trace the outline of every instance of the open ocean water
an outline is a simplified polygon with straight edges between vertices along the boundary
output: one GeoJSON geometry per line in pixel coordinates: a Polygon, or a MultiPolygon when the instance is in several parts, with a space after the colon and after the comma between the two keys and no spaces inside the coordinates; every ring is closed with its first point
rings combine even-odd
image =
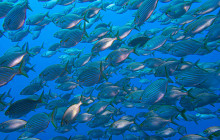
{"type": "MultiPolygon", "coordinates": [[[[130,139],[134,140],[139,139],[161,140],[159,139],[177,140],[185,135],[196,134],[201,138],[191,138],[196,140],[205,139],[219,139],[219,132],[215,136],[211,134],[208,135],[203,132],[208,128],[214,126],[218,127],[216,131],[220,132],[220,104],[220,94],[219,90],[220,86],[220,57],[218,49],[220,41],[220,32],[217,31],[216,38],[213,42],[216,49],[202,55],[197,55],[195,52],[182,57],[178,57],[169,53],[170,49],[165,53],[161,51],[165,45],[194,39],[207,47],[202,46],[204,51],[210,51],[205,41],[214,24],[220,25],[219,18],[217,15],[219,11],[220,1],[218,1],[218,8],[206,14],[194,15],[195,20],[185,25],[177,25],[171,22],[175,20],[166,15],[166,13],[159,10],[167,5],[171,7],[175,5],[168,5],[175,1],[179,1],[176,5],[185,2],[182,0],[170,0],[170,2],[162,2],[159,0],[153,14],[141,25],[136,25],[137,30],[133,28],[131,32],[124,39],[119,39],[117,30],[121,28],[126,24],[134,28],[134,26],[128,23],[141,16],[137,14],[138,8],[133,10],[129,9],[120,14],[101,3],[116,4],[125,0],[106,0],[90,2],[72,2],[75,0],[66,0],[73,4],[62,5],[56,4],[52,9],[43,8],[45,4],[55,0],[45,2],[38,0],[28,0],[29,5],[33,11],[27,10],[26,16],[26,20],[36,14],[49,12],[48,16],[44,17],[51,20],[50,15],[57,13],[62,13],[65,8],[73,6],[69,13],[65,13],[60,17],[70,14],[81,7],[87,7],[94,3],[100,3],[92,7],[100,7],[101,9],[98,14],[103,18],[93,23],[91,27],[85,30],[88,35],[87,37],[84,32],[83,39],[77,45],[66,48],[62,47],[58,48],[55,54],[50,57],[41,57],[53,43],[64,43],[70,41],[71,39],[62,40],[54,37],[54,33],[61,29],[55,24],[57,21],[51,22],[42,29],[38,38],[33,40],[33,35],[36,31],[32,29],[38,25],[26,25],[26,22],[21,29],[16,29],[19,31],[30,28],[30,32],[20,41],[13,42],[10,38],[16,35],[16,30],[5,30],[3,35],[0,39],[0,68],[7,67],[2,64],[6,61],[12,61],[7,59],[5,61],[1,60],[7,50],[17,44],[20,46],[28,42],[29,50],[36,46],[44,45],[39,54],[30,57],[31,54],[25,54],[24,60],[19,62],[16,66],[20,66],[21,62],[28,67],[34,66],[34,71],[31,70],[27,72],[28,78],[22,75],[17,75],[10,81],[0,87],[0,95],[11,89],[10,96],[0,101],[7,106],[0,111],[0,123],[14,119],[21,119],[26,121],[31,125],[25,125],[21,128],[9,133],[5,133],[3,124],[0,124],[0,139],[12,140],[21,139],[22,134],[26,133],[31,129],[35,130],[37,125],[42,126],[41,122],[30,123],[29,119],[35,115],[41,113],[48,113],[49,125],[38,132],[26,137],[27,140],[31,138],[37,138],[41,140],[50,140],[57,136],[62,136],[72,140],[77,135],[84,135],[89,139],[111,139],[115,140],[130,139]],[[74,67],[74,63],[69,62],[68,66],[72,68],[67,75],[73,77],[69,81],[75,82],[76,88],[67,90],[59,89],[55,81],[60,75],[53,80],[44,80],[41,89],[33,94],[39,95],[39,96],[25,95],[20,94],[23,89],[31,84],[33,79],[37,78],[43,70],[49,66],[56,64],[63,64],[64,68],[68,60],[62,62],[60,57],[66,54],[64,50],[74,48],[81,50],[80,54],[70,55],[74,57],[74,62],[85,54],[89,54],[93,57],[88,63],[104,61],[95,66],[95,63],[90,65],[85,71],[86,65],[79,67],[74,67]],[[110,107],[120,112],[119,114],[112,112],[109,121],[91,129],[88,125],[92,120],[82,123],[77,122],[77,115],[64,125],[69,125],[67,132],[59,132],[58,130],[64,117],[60,120],[55,120],[54,115],[59,107],[67,107],[78,103],[69,102],[73,99],[82,95],[92,99],[90,104],[82,103],[82,105],[71,110],[70,114],[79,113],[78,116],[83,113],[89,112],[89,108],[97,102],[102,101],[109,102],[106,109],[101,106],[98,106],[105,109],[98,113],[93,113],[93,119],[97,118],[110,107]],[[174,61],[178,62],[178,66],[173,70],[176,71],[179,66],[185,62],[191,62],[191,66],[203,71],[207,74],[205,80],[202,73],[195,83],[199,81],[201,86],[198,84],[185,85],[177,82],[177,76],[173,73],[167,73],[168,68],[162,69],[163,76],[155,76],[156,67],[146,69],[146,72],[139,70],[140,75],[134,70],[127,70],[127,65],[136,62],[142,62],[144,68],[148,68],[144,61],[150,58],[158,58],[165,61],[174,61]],[[92,54],[91,51],[96,42],[86,42],[85,40],[92,36],[90,33],[101,23],[111,24],[110,25],[108,34],[97,39],[97,41],[107,37],[112,38],[116,37],[116,41],[123,41],[122,47],[128,47],[134,49],[127,59],[121,63],[114,65],[105,59],[113,50],[108,49],[98,52],[99,54],[92,54]],[[128,102],[129,94],[138,90],[144,90],[150,85],[160,78],[167,80],[169,77],[174,83],[168,82],[166,84],[177,86],[179,91],[186,93],[175,100],[175,103],[170,103],[161,102],[165,97],[168,90],[165,84],[165,90],[157,89],[158,85],[148,90],[152,90],[152,96],[145,98],[140,96],[140,103],[145,107],[136,107],[137,103],[133,101],[128,102]],[[150,31],[145,37],[153,38],[162,34],[166,27],[175,27],[178,32],[167,35],[167,41],[159,48],[150,50],[148,55],[137,54],[137,50],[145,49],[144,46],[128,46],[129,38],[133,37],[139,33],[150,31]],[[35,109],[19,117],[5,115],[6,110],[17,101],[30,97],[31,101],[37,100],[40,96],[42,92],[44,90],[43,101],[38,103],[35,109]],[[216,16],[214,21],[203,30],[189,37],[185,36],[180,40],[172,40],[172,36],[186,30],[186,26],[207,15],[212,15],[216,16]],[[149,117],[147,114],[151,106],[158,105],[157,107],[165,106],[167,104],[174,107],[180,112],[163,120],[163,113],[167,111],[165,107],[161,112],[161,116],[153,114],[149,117]],[[118,135],[114,134],[110,131],[115,126],[111,124],[119,120],[122,116],[133,115],[133,120],[128,120],[131,124],[118,135]],[[100,94],[111,93],[108,91],[101,91],[97,87],[109,81],[114,86],[119,89],[116,91],[112,91],[112,96],[106,95],[108,99],[102,98],[100,94]],[[160,129],[150,130],[146,130],[141,122],[148,120],[153,116],[162,119],[147,123],[151,128],[164,120],[168,121],[167,124],[161,124],[160,129]],[[176,134],[168,137],[157,134],[164,128],[172,127],[176,134]],[[91,70],[95,67],[99,67],[95,69],[99,75],[98,82],[90,86],[86,86],[82,83],[89,79],[90,81],[97,80],[91,70]],[[62,105],[58,103],[51,109],[45,109],[50,102],[56,100],[65,100],[66,104],[62,105]],[[190,88],[199,88],[203,90],[201,93],[190,93],[190,88]],[[209,113],[199,113],[197,108],[204,108],[209,109],[209,113]],[[83,94],[88,87],[95,89],[91,94],[83,94]],[[46,97],[50,90],[59,97],[46,97]],[[147,21],[156,14],[161,14],[152,22],[147,21]],[[66,99],[62,99],[63,95],[72,92],[71,96],[66,99]],[[139,117],[136,116],[139,112],[145,112],[145,117],[139,117]],[[109,62],[108,68],[102,72],[102,66],[109,62]],[[152,98],[153,103],[148,104],[141,100],[152,100],[147,98],[152,98]],[[136,132],[132,132],[128,127],[136,126],[136,132]],[[95,129],[103,130],[101,134],[95,132],[91,133],[95,129]],[[181,104],[182,98],[190,98],[183,104],[181,104]],[[180,127],[184,130],[182,135],[177,132],[180,127]],[[140,79],[148,79],[147,83],[141,83],[140,79]],[[206,96],[197,96],[206,92],[211,94],[206,96]],[[85,75],[86,79],[80,80],[79,75],[85,75]],[[127,137],[128,134],[136,135],[135,138],[127,137]],[[125,84],[118,82],[124,78],[125,84]],[[162,25],[164,20],[168,21],[166,25],[162,25]],[[187,116],[187,120],[184,120],[181,116],[187,116]],[[52,121],[56,124],[57,129],[53,126],[52,121]],[[209,98],[214,95],[216,100],[209,98]],[[122,101],[115,102],[120,97],[122,101]],[[154,29],[160,30],[156,34],[154,29]],[[149,136],[142,137],[143,133],[149,136]],[[70,127],[76,125],[76,129],[70,127]],[[207,83],[212,83],[206,87],[207,83]],[[114,96],[113,92],[118,92],[114,96]],[[158,94],[162,94],[162,96],[158,97],[158,94]],[[202,106],[198,106],[201,101],[202,106]],[[189,109],[189,105],[194,109],[189,109]],[[80,108],[79,112],[76,111],[80,108]],[[175,125],[171,121],[176,123],[175,125]],[[104,127],[108,123],[109,125],[104,127]],[[158,136],[153,138],[152,136],[158,136]]],[[[208,0],[200,0],[200,2],[192,3],[189,11],[196,9],[208,0]]],[[[0,31],[4,30],[3,25],[7,16],[0,19],[0,31]]],[[[80,29],[83,33],[83,24],[87,23],[83,18],[77,26],[82,26],[80,29]]],[[[0,70],[0,81],[5,78],[4,71],[0,70]]],[[[153,7],[151,0],[141,0],[153,7]]],[[[187,75],[185,81],[197,74],[192,73],[192,75],[187,75]]],[[[14,7],[23,1],[15,1],[14,7]]],[[[117,7],[122,8],[129,6],[125,4],[117,7]]],[[[118,54],[114,54],[113,56],[124,58],[118,54]]],[[[0,4],[6,2],[11,0],[3,0],[0,4]]],[[[86,14],[78,13],[82,17],[86,14]]],[[[62,0],[57,0],[57,3],[64,1],[62,0]]],[[[148,91],[144,91],[143,95],[148,93],[148,91]]],[[[210,3],[217,0],[209,0],[210,3]]],[[[4,9],[4,7],[0,7],[0,11],[4,9]]],[[[190,47],[197,47],[193,45],[192,43],[190,47]]],[[[156,107],[154,112],[158,113],[156,107]]],[[[17,127],[15,124],[10,127],[17,127]]],[[[139,0],[129,0],[134,2],[139,0]]],[[[35,86],[29,90],[34,90],[35,86]]],[[[65,140],[60,138],[55,140],[65,140]]],[[[189,69],[181,71],[190,71],[189,69]]],[[[123,123],[118,125],[127,125],[123,123]]],[[[115,130],[119,132],[123,130],[115,130]]],[[[26,102],[21,104],[26,105],[26,102]]],[[[134,94],[135,97],[139,96],[134,94]]],[[[185,139],[190,140],[190,138],[185,139]]]]}

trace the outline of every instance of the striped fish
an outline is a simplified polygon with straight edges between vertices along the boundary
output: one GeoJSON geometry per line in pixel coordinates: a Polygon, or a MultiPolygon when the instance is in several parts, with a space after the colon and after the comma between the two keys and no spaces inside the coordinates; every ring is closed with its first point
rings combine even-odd
{"type": "Polygon", "coordinates": [[[67,29],[71,28],[75,26],[81,21],[83,20],[83,17],[79,16],[75,14],[70,14],[66,15],[62,17],[57,21],[55,22],[56,26],[57,26],[63,29],[67,29]]]}
{"type": "Polygon", "coordinates": [[[12,8],[6,16],[4,20],[3,26],[4,30],[17,30],[21,28],[24,24],[26,19],[26,9],[30,9],[31,11],[31,9],[28,4],[28,1],[27,0],[23,1],[24,2],[18,4],[12,8]]]}
{"type": "MultiPolygon", "coordinates": [[[[184,35],[189,36],[194,36],[194,35],[203,31],[207,28],[212,25],[212,24],[216,18],[218,16],[214,15],[205,15],[207,16],[203,16],[196,20],[197,21],[192,22],[186,26],[183,30],[184,30],[184,35]]],[[[219,13],[220,15],[220,12],[219,13]]]]}
{"type": "Polygon", "coordinates": [[[163,46],[166,42],[168,38],[168,36],[167,36],[160,35],[156,36],[150,39],[149,41],[144,44],[143,49],[145,50],[152,51],[150,50],[155,50],[163,46]]]}
{"type": "Polygon", "coordinates": [[[127,25],[120,27],[117,31],[117,35],[121,40],[128,36],[134,28],[135,27],[129,26],[131,25],[127,25]]]}
{"type": "Polygon", "coordinates": [[[21,51],[11,52],[10,54],[10,52],[6,54],[1,57],[0,58],[0,67],[13,67],[19,64],[24,58],[26,56],[29,54],[28,49],[28,44],[24,44],[22,48],[26,45],[26,51],[21,51]]]}
{"type": "Polygon", "coordinates": [[[113,51],[109,54],[105,60],[112,66],[116,66],[124,62],[133,51],[134,53],[134,50],[132,49],[124,48],[120,48],[118,49],[113,51]]]}
{"type": "Polygon", "coordinates": [[[8,13],[13,7],[14,4],[10,2],[0,2],[0,19],[5,17],[8,13]]]}
{"type": "Polygon", "coordinates": [[[107,107],[110,103],[105,101],[99,101],[95,103],[90,107],[89,108],[87,112],[88,113],[95,115],[102,113],[107,107]]]}
{"type": "Polygon", "coordinates": [[[205,1],[202,5],[197,8],[194,14],[199,15],[204,15],[208,13],[212,12],[218,8],[220,7],[219,0],[209,0],[205,1]]]}
{"type": "Polygon", "coordinates": [[[25,132],[22,134],[21,135],[19,138],[29,138],[34,136],[39,133],[44,131],[48,126],[50,122],[50,118],[49,118],[48,114],[44,113],[39,113],[35,115],[30,118],[25,126],[25,132]]]}
{"type": "Polygon", "coordinates": [[[35,109],[37,105],[38,104],[42,102],[43,94],[44,96],[44,90],[38,100],[36,100],[29,98],[19,100],[11,104],[7,110],[6,109],[5,115],[10,117],[11,118],[19,118],[27,114],[31,111],[35,109]]]}
{"type": "Polygon", "coordinates": [[[100,80],[102,75],[102,71],[99,69],[95,67],[89,67],[85,69],[79,74],[77,81],[79,84],[79,85],[88,87],[91,86],[95,85],[95,84],[99,83],[100,80]]]}
{"type": "Polygon", "coordinates": [[[0,123],[0,132],[8,133],[16,131],[24,127],[27,122],[25,120],[17,119],[14,119],[10,120],[0,123]]]}
{"type": "Polygon", "coordinates": [[[28,75],[22,71],[22,67],[23,65],[22,62],[20,66],[17,70],[17,68],[4,67],[0,67],[0,87],[5,85],[9,82],[18,74],[25,75],[23,76],[28,77],[28,75]]]}
{"type": "Polygon", "coordinates": [[[69,81],[67,82],[62,83],[57,86],[57,89],[59,89],[63,91],[67,91],[75,89],[75,88],[79,85],[74,82],[69,81]]]}
{"type": "Polygon", "coordinates": [[[85,54],[83,55],[74,61],[74,67],[81,67],[88,63],[92,58],[92,55],[90,54],[85,54]]]}
{"type": "Polygon", "coordinates": [[[75,46],[81,41],[83,36],[84,32],[78,29],[74,29],[66,33],[63,37],[60,42],[62,48],[67,48],[75,46]]]}
{"type": "Polygon", "coordinates": [[[74,123],[74,122],[80,111],[80,107],[82,104],[81,100],[78,104],[75,104],[69,107],[65,112],[62,118],[61,125],[61,126],[70,125],[73,123],[74,123]]]}
{"type": "Polygon", "coordinates": [[[176,75],[175,78],[177,83],[181,85],[184,85],[184,87],[193,87],[200,84],[204,82],[208,79],[209,73],[202,69],[195,67],[193,67],[189,69],[181,72],[176,75]]]}
{"type": "Polygon", "coordinates": [[[151,15],[155,9],[157,5],[158,1],[159,0],[145,0],[141,5],[137,11],[137,12],[135,16],[134,23],[136,26],[140,26],[144,24],[145,21],[149,18],[150,18],[151,15]]]}
{"type": "Polygon", "coordinates": [[[64,75],[68,74],[68,62],[66,65],[58,64],[56,64],[49,66],[42,71],[39,75],[40,78],[46,81],[51,81],[56,79],[60,77],[61,76],[66,76],[64,75]]]}
{"type": "Polygon", "coordinates": [[[199,48],[204,47],[204,44],[201,42],[191,39],[189,40],[180,41],[178,42],[173,44],[172,47],[171,46],[168,50],[168,53],[174,56],[179,57],[183,57],[189,55],[193,55],[199,48]]]}
{"type": "Polygon", "coordinates": [[[66,29],[61,29],[59,30],[58,31],[54,33],[53,37],[60,39],[61,39],[70,31],[72,30],[66,29]]]}
{"type": "Polygon", "coordinates": [[[104,38],[100,40],[94,45],[92,49],[92,53],[96,54],[94,53],[100,53],[98,52],[103,51],[109,48],[117,38],[116,37],[114,38],[104,38]]]}
{"type": "Polygon", "coordinates": [[[156,103],[160,101],[164,96],[166,92],[168,84],[168,80],[166,79],[159,79],[157,80],[152,83],[147,87],[145,89],[141,97],[141,102],[145,103],[149,105],[155,104],[156,103]]]}
{"type": "Polygon", "coordinates": [[[180,63],[180,61],[168,61],[164,63],[157,67],[156,68],[154,76],[155,74],[155,77],[164,77],[172,75],[176,70],[178,67],[180,63]]]}
{"type": "Polygon", "coordinates": [[[37,92],[43,88],[43,84],[41,83],[33,83],[35,84],[31,84],[27,86],[23,89],[22,90],[20,93],[20,95],[32,95],[37,92]]]}

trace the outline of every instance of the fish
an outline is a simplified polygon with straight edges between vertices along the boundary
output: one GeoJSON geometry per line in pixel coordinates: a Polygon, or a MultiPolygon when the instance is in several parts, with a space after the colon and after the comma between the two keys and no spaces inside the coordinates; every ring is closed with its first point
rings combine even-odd
{"type": "Polygon", "coordinates": [[[31,11],[31,9],[28,4],[28,1],[26,0],[18,4],[11,9],[6,16],[4,20],[3,26],[4,30],[17,30],[23,27],[24,24],[26,19],[26,9],[30,9],[31,11]]]}
{"type": "Polygon", "coordinates": [[[38,104],[42,102],[43,94],[44,96],[44,91],[43,91],[40,97],[38,97],[40,98],[36,100],[29,98],[19,100],[11,104],[7,110],[5,111],[5,115],[10,117],[11,118],[19,118],[27,114],[31,111],[35,109],[38,104]]]}
{"type": "Polygon", "coordinates": [[[139,26],[143,24],[144,24],[145,21],[149,18],[150,18],[150,17],[155,9],[156,9],[158,1],[159,0],[145,0],[138,9],[137,13],[136,13],[134,21],[134,25],[139,26]]]}
{"type": "Polygon", "coordinates": [[[75,104],[69,107],[65,112],[62,118],[61,125],[61,126],[70,125],[73,123],[74,123],[74,122],[80,111],[80,107],[83,103],[81,101],[77,104],[75,104]]]}
{"type": "Polygon", "coordinates": [[[10,120],[0,123],[0,132],[8,133],[16,131],[24,128],[27,122],[25,120],[17,119],[14,119],[10,120]]]}
{"type": "Polygon", "coordinates": [[[30,138],[43,131],[47,128],[50,122],[50,117],[49,119],[48,114],[44,113],[39,113],[35,115],[30,118],[27,122],[25,126],[25,132],[20,135],[19,138],[30,138]]]}

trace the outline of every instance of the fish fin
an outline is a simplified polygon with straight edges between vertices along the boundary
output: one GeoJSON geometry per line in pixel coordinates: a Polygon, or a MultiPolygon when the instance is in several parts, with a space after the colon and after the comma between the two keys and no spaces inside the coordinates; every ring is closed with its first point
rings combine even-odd
{"type": "Polygon", "coordinates": [[[141,56],[137,53],[137,47],[138,49],[140,45],[136,45],[133,50],[133,53],[137,55],[137,56],[141,56]]]}
{"type": "Polygon", "coordinates": [[[122,41],[122,40],[119,36],[119,32],[118,30],[115,36],[117,39],[117,40],[122,41]]]}
{"type": "Polygon", "coordinates": [[[180,113],[180,114],[184,119],[185,121],[189,121],[188,120],[185,114],[186,110],[184,108],[180,113]]]}
{"type": "Polygon", "coordinates": [[[191,87],[191,89],[187,91],[188,96],[192,98],[192,99],[196,99],[191,93],[191,92],[193,89],[191,87]]]}
{"type": "Polygon", "coordinates": [[[41,49],[44,49],[44,41],[41,46],[41,49]]]}
{"type": "Polygon", "coordinates": [[[78,131],[76,127],[79,125],[77,124],[71,127],[76,131],[78,131]]]}
{"type": "Polygon", "coordinates": [[[9,140],[9,135],[8,135],[3,139],[5,140],[9,140]]]}
{"type": "Polygon", "coordinates": [[[103,74],[103,62],[101,60],[100,64],[100,68],[101,76],[107,81],[108,81],[107,77],[103,74]]]}
{"type": "Polygon", "coordinates": [[[33,12],[32,8],[27,4],[27,9],[28,9],[33,12]]]}
{"type": "Polygon", "coordinates": [[[38,100],[41,104],[43,101],[42,100],[44,96],[44,90],[43,90],[38,100]]]}
{"type": "Polygon", "coordinates": [[[36,65],[34,65],[29,69],[31,70],[35,72],[36,72],[34,68],[36,65]]]}
{"type": "Polygon", "coordinates": [[[57,109],[57,106],[56,106],[51,114],[51,121],[52,125],[55,127],[56,130],[58,128],[55,123],[54,120],[54,114],[57,109]]]}
{"type": "Polygon", "coordinates": [[[14,97],[9,103],[10,106],[13,102],[14,100],[14,97]]]}
{"type": "Polygon", "coordinates": [[[89,22],[86,17],[87,15],[86,13],[83,18],[84,21],[88,23],[89,23],[89,22]]]}
{"type": "Polygon", "coordinates": [[[168,80],[168,82],[173,83],[175,83],[173,81],[169,76],[166,65],[165,68],[165,73],[166,77],[168,80]]]}
{"type": "Polygon", "coordinates": [[[182,126],[179,126],[177,129],[179,134],[183,136],[183,135],[187,134],[187,132],[186,127],[182,126]]]}
{"type": "Polygon", "coordinates": [[[200,61],[200,59],[199,59],[193,64],[197,67],[200,68],[198,65],[198,64],[200,61]]]}
{"type": "Polygon", "coordinates": [[[70,73],[72,72],[69,72],[68,68],[69,64],[69,60],[66,64],[65,69],[66,72],[70,73]]]}
{"type": "Polygon", "coordinates": [[[24,60],[20,63],[19,70],[18,68],[19,74],[20,74],[28,78],[29,78],[29,77],[26,72],[22,71],[24,62],[24,60]]]}
{"type": "Polygon", "coordinates": [[[86,31],[86,22],[84,22],[83,32],[87,38],[88,37],[89,37],[88,33],[86,31]]]}
{"type": "Polygon", "coordinates": [[[26,47],[25,50],[28,55],[32,55],[29,53],[29,43],[27,42],[25,43],[26,47]]]}
{"type": "Polygon", "coordinates": [[[179,126],[179,124],[177,124],[174,120],[175,117],[172,117],[170,120],[171,123],[175,125],[179,126]]]}

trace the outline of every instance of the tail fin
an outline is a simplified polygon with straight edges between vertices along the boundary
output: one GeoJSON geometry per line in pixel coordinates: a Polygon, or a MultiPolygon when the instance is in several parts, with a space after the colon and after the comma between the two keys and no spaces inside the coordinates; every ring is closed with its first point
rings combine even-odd
{"type": "Polygon", "coordinates": [[[34,71],[35,72],[36,72],[34,68],[36,65],[32,65],[34,66],[30,67],[30,70],[34,71]]]}
{"type": "Polygon", "coordinates": [[[187,131],[185,127],[183,126],[179,126],[177,129],[179,134],[183,136],[183,135],[187,134],[187,131]]]}
{"type": "Polygon", "coordinates": [[[54,120],[54,116],[56,109],[57,111],[57,106],[56,106],[51,114],[51,122],[55,128],[56,130],[58,128],[55,123],[54,120]]]}
{"type": "Polygon", "coordinates": [[[24,59],[20,64],[18,71],[18,74],[20,74],[28,78],[29,78],[29,77],[26,72],[23,71],[23,69],[24,59]]]}
{"type": "Polygon", "coordinates": [[[38,100],[41,104],[43,101],[42,102],[44,95],[44,90],[43,90],[38,100]]]}
{"type": "Polygon", "coordinates": [[[12,98],[12,96],[10,94],[12,88],[10,88],[7,93],[6,96],[7,97],[12,98]]]}

